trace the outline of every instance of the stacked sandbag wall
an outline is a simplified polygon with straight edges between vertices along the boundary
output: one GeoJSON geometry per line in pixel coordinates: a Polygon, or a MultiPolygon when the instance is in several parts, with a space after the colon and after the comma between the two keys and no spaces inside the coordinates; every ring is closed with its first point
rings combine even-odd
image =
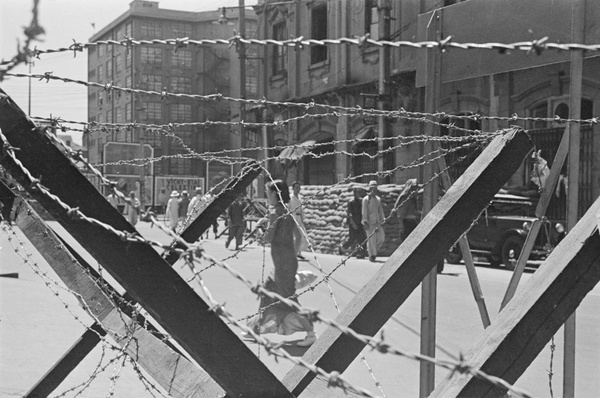
{"type": "MultiPolygon", "coordinates": [[[[344,223],[346,216],[347,203],[353,199],[352,187],[359,186],[367,190],[366,184],[359,184],[353,183],[333,186],[327,186],[309,185],[301,187],[300,193],[303,201],[305,224],[309,239],[316,252],[335,254],[339,253],[339,246],[348,239],[348,226],[344,223]]],[[[390,256],[400,244],[400,237],[398,225],[398,219],[395,214],[389,217],[399,193],[404,185],[387,184],[378,186],[379,193],[387,222],[383,225],[386,237],[385,241],[379,252],[381,256],[390,256]]]]}

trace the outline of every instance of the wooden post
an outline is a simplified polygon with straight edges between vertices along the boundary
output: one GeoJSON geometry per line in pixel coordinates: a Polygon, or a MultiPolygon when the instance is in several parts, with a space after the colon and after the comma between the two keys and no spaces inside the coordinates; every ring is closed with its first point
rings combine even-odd
{"type": "MultiPolygon", "coordinates": [[[[87,250],[99,261],[102,265],[186,351],[227,393],[236,396],[284,397],[292,395],[282,384],[176,272],[160,256],[151,246],[141,243],[123,241],[119,236],[100,225],[71,217],[63,206],[51,197],[44,195],[32,188],[30,178],[8,154],[1,154],[0,164],[22,185],[28,188],[31,195],[87,250]]],[[[15,155],[32,176],[41,179],[50,192],[72,208],[78,208],[83,214],[119,230],[131,233],[137,232],[106,200],[66,157],[51,142],[49,138],[37,131],[35,126],[10,98],[0,90],[0,128],[8,141],[1,139],[0,145],[9,144],[20,149],[15,155]]]]}
{"type": "Polygon", "coordinates": [[[543,191],[538,202],[535,212],[537,218],[532,225],[529,231],[525,242],[501,305],[500,310],[502,310],[514,295],[532,249],[535,244],[536,239],[542,224],[540,219],[544,217],[553,194],[557,183],[569,149],[569,126],[567,126],[563,135],[552,165],[550,173],[543,191]]]}
{"type": "MultiPolygon", "coordinates": [[[[435,358],[436,330],[437,280],[437,266],[423,279],[421,294],[421,320],[420,353],[435,358]]],[[[435,113],[439,106],[441,63],[441,54],[438,48],[426,49],[427,65],[427,84],[425,88],[425,113],[435,113]]],[[[420,382],[419,397],[423,398],[428,396],[435,386],[435,365],[422,361],[420,365],[420,382]]],[[[438,184],[434,183],[425,185],[423,200],[423,215],[427,214],[436,204],[439,196],[438,184]]],[[[428,40],[441,40],[442,12],[436,9],[432,14],[427,27],[427,34],[428,40]]],[[[435,166],[431,161],[423,167],[423,182],[429,181],[434,174],[435,166]]],[[[432,123],[425,123],[425,134],[432,137],[440,135],[437,126],[432,123]]],[[[425,151],[431,151],[434,147],[434,143],[426,143],[424,147],[425,151]]],[[[444,261],[442,255],[438,260],[444,261]]]]}
{"type": "MultiPolygon", "coordinates": [[[[569,233],[578,221],[580,161],[580,123],[572,123],[570,127],[568,180],[567,205],[567,232],[569,233]]],[[[576,333],[576,311],[565,323],[564,328],[563,386],[563,398],[575,398],[575,365],[576,333]]],[[[580,119],[581,115],[582,82],[583,68],[583,51],[570,51],[570,94],[569,115],[570,119],[580,119]]],[[[572,3],[571,32],[571,40],[575,43],[585,43],[585,0],[577,0],[572,3]]]]}
{"type": "MultiPolygon", "coordinates": [[[[533,148],[530,140],[522,130],[512,129],[506,134],[496,137],[427,215],[374,276],[351,301],[337,318],[338,322],[362,334],[374,336],[419,285],[425,276],[431,272],[450,247],[470,225],[472,220],[485,208],[496,193],[517,169],[526,155],[533,148]]],[[[329,327],[302,358],[329,372],[334,370],[343,372],[361,351],[365,344],[341,333],[338,329],[329,327]]],[[[295,366],[285,377],[283,382],[294,395],[299,395],[316,376],[303,367],[295,366]]]]}
{"type": "MultiPolygon", "coordinates": [[[[469,352],[464,360],[472,369],[482,371],[489,375],[501,378],[510,384],[514,384],[562,325],[600,280],[600,238],[596,223],[596,215],[600,210],[600,200],[597,200],[587,213],[562,241],[538,270],[508,304],[469,352]]],[[[465,373],[454,372],[432,392],[431,398],[474,397],[499,397],[506,393],[505,389],[495,387],[489,382],[465,373]]]]}
{"type": "MultiPolygon", "coordinates": [[[[382,46],[379,50],[379,58],[378,107],[381,110],[387,110],[389,103],[389,93],[388,86],[390,82],[391,74],[391,50],[389,46],[382,46]]],[[[385,139],[387,137],[388,121],[386,116],[378,116],[378,143],[377,170],[380,174],[386,170],[386,160],[389,156],[383,152],[387,145],[385,139]]],[[[391,27],[390,14],[391,5],[389,3],[390,0],[377,0],[378,4],[378,20],[379,40],[389,40],[391,27]]]]}

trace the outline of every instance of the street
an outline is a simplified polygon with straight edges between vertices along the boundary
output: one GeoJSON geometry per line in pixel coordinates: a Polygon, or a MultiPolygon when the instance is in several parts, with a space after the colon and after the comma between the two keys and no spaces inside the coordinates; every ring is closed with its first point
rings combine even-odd
{"type": "MultiPolygon", "coordinates": [[[[73,316],[78,315],[87,326],[92,322],[80,308],[75,298],[49,281],[49,288],[22,259],[25,251],[31,253],[31,259],[53,280],[57,279],[47,264],[23,237],[16,227],[12,230],[4,225],[0,235],[0,274],[18,273],[18,278],[0,277],[0,338],[2,350],[0,357],[0,397],[21,397],[75,341],[85,328],[73,316]],[[53,291],[59,291],[61,301],[54,296],[53,291]],[[21,248],[19,240],[27,243],[21,248]]],[[[444,271],[438,278],[437,333],[437,358],[456,360],[467,351],[484,329],[471,291],[464,265],[446,264],[444,271]]],[[[319,310],[323,316],[334,318],[382,265],[386,258],[379,258],[377,263],[352,258],[340,267],[342,256],[304,253],[308,260],[300,262],[300,270],[310,270],[319,275],[327,275],[337,268],[331,276],[329,285],[322,283],[313,291],[301,295],[298,300],[305,307],[319,310]]],[[[351,384],[367,389],[375,395],[393,397],[418,397],[419,365],[415,360],[365,351],[366,364],[358,358],[343,375],[351,384]],[[375,380],[381,384],[381,392],[376,388],[375,380]]],[[[600,382],[595,371],[600,352],[597,341],[600,330],[600,316],[598,312],[600,290],[597,286],[584,300],[577,313],[576,396],[595,396],[600,387],[600,382]]],[[[200,273],[216,302],[222,303],[238,319],[254,314],[258,307],[258,299],[246,286],[223,269],[213,265],[200,273]]],[[[553,396],[562,396],[562,331],[555,338],[555,352],[548,345],[516,384],[536,397],[551,397],[548,372],[551,368],[554,375],[551,385],[553,396]]],[[[267,276],[271,268],[270,250],[251,244],[239,253],[225,248],[225,236],[215,240],[212,231],[203,244],[207,254],[224,261],[254,283],[267,276]]],[[[383,328],[385,341],[396,348],[411,353],[419,353],[420,293],[418,288],[383,328]]],[[[129,363],[118,362],[107,367],[93,379],[82,396],[106,396],[113,388],[115,397],[150,396],[129,363]],[[111,386],[110,376],[118,376],[111,386]]],[[[493,323],[511,275],[509,271],[487,267],[476,267],[490,317],[493,323]]],[[[89,379],[102,359],[103,350],[99,346],[55,392],[55,396],[89,379]]],[[[245,343],[281,379],[293,365],[281,359],[276,361],[254,343],[245,343]]],[[[171,240],[160,229],[142,221],[136,226],[145,238],[167,243],[171,240]]],[[[187,267],[177,263],[174,268],[204,297],[198,284],[187,267]]],[[[298,334],[289,336],[264,335],[271,341],[292,342],[300,340],[305,336],[298,334]]],[[[306,350],[289,343],[281,346],[293,356],[301,356],[306,350]]],[[[436,384],[449,373],[447,369],[436,367],[436,384]]],[[[520,286],[524,286],[534,273],[526,272],[520,286]]],[[[107,349],[103,364],[116,354],[107,349]]],[[[326,325],[316,324],[317,333],[321,334],[326,325]]],[[[210,264],[204,262],[197,266],[200,270],[210,264]]],[[[75,396],[76,389],[63,396],[75,396]]],[[[85,258],[93,264],[90,255],[85,258]]]]}

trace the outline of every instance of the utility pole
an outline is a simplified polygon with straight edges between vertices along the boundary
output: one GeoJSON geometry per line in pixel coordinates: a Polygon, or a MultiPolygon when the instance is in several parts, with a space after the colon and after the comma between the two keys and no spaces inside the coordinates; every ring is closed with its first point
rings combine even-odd
{"type": "MultiPolygon", "coordinates": [[[[243,157],[243,152],[242,148],[245,143],[245,127],[242,122],[245,122],[245,105],[244,101],[246,98],[246,74],[245,61],[246,57],[245,52],[245,44],[240,41],[238,50],[239,52],[240,74],[240,97],[242,101],[239,102],[239,138],[238,142],[239,142],[240,153],[243,157]]],[[[239,34],[243,39],[245,35],[245,0],[239,0],[239,34]]]]}
{"type": "MultiPolygon", "coordinates": [[[[391,50],[389,46],[382,46],[379,51],[379,87],[378,92],[379,96],[378,107],[381,110],[387,110],[389,103],[388,86],[391,75],[391,60],[390,58],[391,50]]],[[[391,6],[389,0],[378,0],[378,20],[379,40],[389,40],[391,27],[390,20],[390,12],[391,6]]],[[[377,168],[378,173],[384,172],[386,168],[386,164],[385,160],[388,156],[383,152],[387,146],[385,139],[387,136],[387,117],[382,115],[378,119],[378,151],[379,155],[377,158],[378,163],[377,168]]]]}

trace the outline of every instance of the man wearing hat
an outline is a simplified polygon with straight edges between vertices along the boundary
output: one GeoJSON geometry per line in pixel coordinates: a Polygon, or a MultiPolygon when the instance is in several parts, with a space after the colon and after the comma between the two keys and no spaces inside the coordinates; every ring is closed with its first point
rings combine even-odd
{"type": "Polygon", "coordinates": [[[187,209],[187,213],[188,223],[190,223],[196,218],[199,213],[200,207],[202,200],[202,193],[203,191],[201,187],[195,187],[195,196],[191,200],[189,204],[187,209]]]}
{"type": "Polygon", "coordinates": [[[169,226],[172,231],[175,232],[178,224],[179,214],[179,194],[177,190],[173,190],[167,203],[166,214],[169,220],[169,226]]]}
{"type": "Polygon", "coordinates": [[[384,215],[380,197],[377,194],[377,183],[375,180],[371,180],[368,185],[368,195],[363,198],[362,203],[362,222],[368,239],[367,244],[367,249],[370,261],[375,262],[377,254],[385,239],[385,234],[383,229],[384,215]]]}
{"type": "Polygon", "coordinates": [[[187,215],[190,199],[187,190],[183,190],[181,193],[181,199],[179,203],[179,220],[181,221],[182,225],[185,223],[187,215]]]}

